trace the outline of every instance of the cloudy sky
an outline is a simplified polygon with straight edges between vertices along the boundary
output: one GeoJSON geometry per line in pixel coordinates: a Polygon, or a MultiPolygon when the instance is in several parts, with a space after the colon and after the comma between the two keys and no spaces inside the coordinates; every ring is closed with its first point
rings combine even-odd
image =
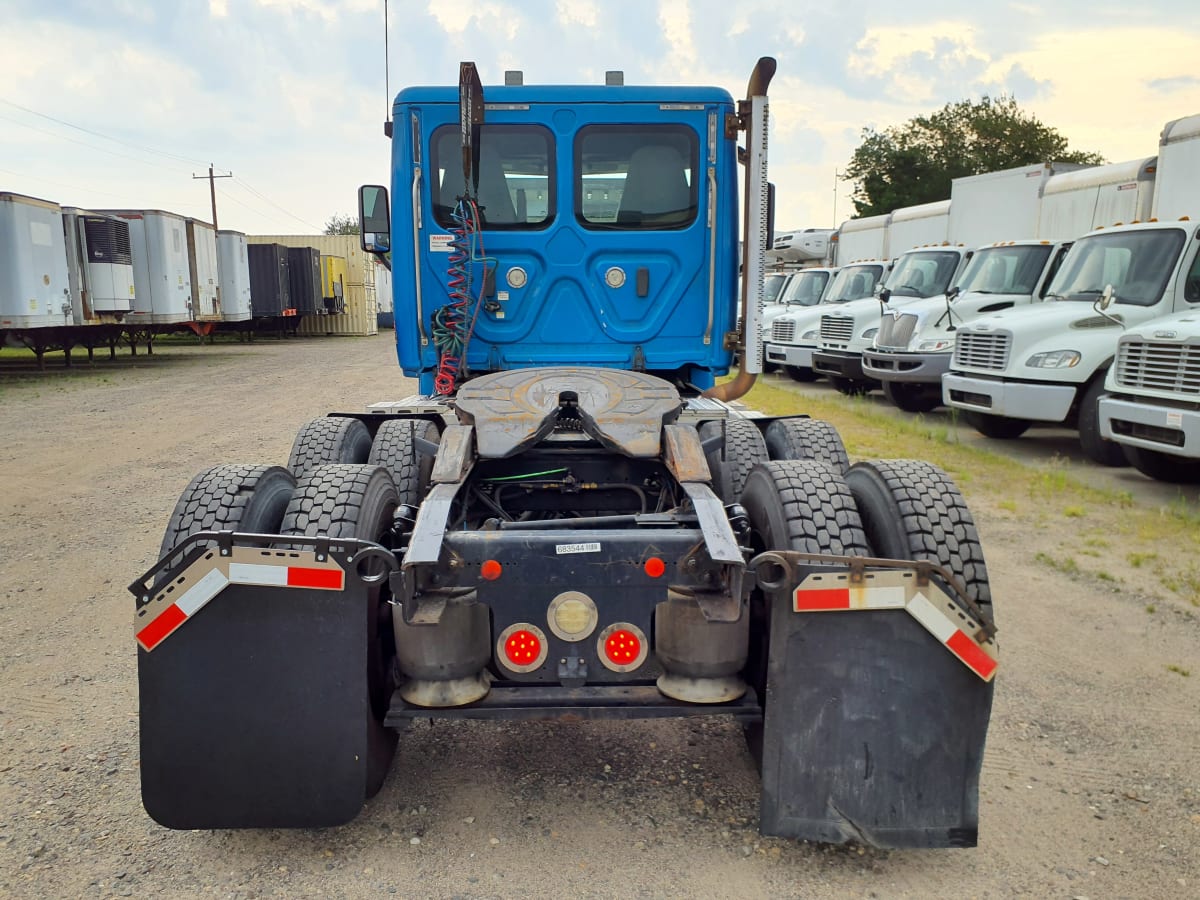
{"type": "MultiPolygon", "coordinates": [[[[836,182],[866,126],[885,128],[962,98],[1005,92],[1080,148],[1120,161],[1153,155],[1164,122],[1200,111],[1200,4],[1193,0],[1006,2],[946,0],[770,0],[439,0],[390,0],[390,92],[410,84],[454,84],[459,60],[474,59],[486,84],[501,82],[505,68],[524,69],[526,83],[602,83],[605,69],[624,69],[628,84],[716,84],[739,96],[758,56],[775,55],[779,71],[772,85],[771,175],[778,187],[780,227],[828,226],[837,219],[850,215],[849,184],[836,182]]],[[[386,180],[389,150],[381,128],[390,104],[384,82],[383,0],[0,0],[0,188],[84,207],[162,208],[210,219],[208,183],[192,179],[212,163],[235,177],[217,181],[219,225],[258,234],[317,232],[333,214],[352,212],[357,184],[386,180]]]]}

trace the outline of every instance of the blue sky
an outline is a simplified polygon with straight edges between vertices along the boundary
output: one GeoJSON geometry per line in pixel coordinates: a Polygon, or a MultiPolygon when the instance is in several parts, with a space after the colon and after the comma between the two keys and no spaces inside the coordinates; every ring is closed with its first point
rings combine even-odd
{"type": "MultiPolygon", "coordinates": [[[[486,84],[500,82],[505,68],[523,69],[527,83],[602,83],[605,69],[624,69],[627,83],[721,85],[740,97],[757,57],[772,54],[780,64],[772,88],[771,178],[777,185],[779,227],[829,226],[837,218],[850,215],[849,184],[837,180],[866,126],[885,128],[965,97],[1004,92],[1068,138],[1073,148],[1098,151],[1113,162],[1154,155],[1165,122],[1200,112],[1200,4],[1190,0],[1145,0],[1139,4],[1071,1],[967,4],[945,0],[781,2],[690,0],[479,0],[467,3],[390,0],[390,92],[410,84],[455,83],[459,60],[474,59],[486,84]]],[[[258,234],[313,233],[333,214],[352,212],[357,184],[387,179],[388,147],[381,128],[389,103],[384,86],[383,0],[56,0],[0,0],[0,191],[16,191],[82,207],[162,208],[209,219],[208,184],[192,179],[211,163],[235,176],[217,182],[219,225],[258,234]]]]}

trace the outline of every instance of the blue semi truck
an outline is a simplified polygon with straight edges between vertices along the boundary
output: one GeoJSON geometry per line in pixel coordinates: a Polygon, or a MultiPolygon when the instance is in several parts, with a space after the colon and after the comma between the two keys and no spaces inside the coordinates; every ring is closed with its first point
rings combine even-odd
{"type": "Polygon", "coordinates": [[[382,786],[403,731],[417,718],[533,719],[729,716],[741,723],[762,777],[761,831],[816,841],[895,847],[973,846],[977,839],[978,780],[997,664],[994,617],[982,551],[967,505],[944,472],[915,460],[849,462],[835,428],[803,416],[762,417],[739,403],[761,370],[761,284],[771,209],[767,164],[767,89],[776,64],[760,59],[742,101],[714,87],[481,85],[473,64],[463,63],[458,86],[403,89],[393,107],[391,184],[359,190],[363,247],[391,262],[398,360],[420,392],[361,411],[332,413],[300,428],[288,465],[219,465],[198,475],[180,497],[161,544],[160,561],[132,585],[139,659],[142,797],[149,814],[169,828],[318,827],[348,822],[382,786]],[[740,230],[746,258],[739,262],[738,162],[746,166],[740,230]]]}

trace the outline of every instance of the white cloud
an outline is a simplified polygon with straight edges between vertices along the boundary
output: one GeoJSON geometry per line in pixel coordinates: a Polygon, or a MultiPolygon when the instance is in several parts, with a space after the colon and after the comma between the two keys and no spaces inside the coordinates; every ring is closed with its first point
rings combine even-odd
{"type": "Polygon", "coordinates": [[[214,18],[226,18],[228,15],[228,0],[209,0],[209,13],[214,18]]]}
{"type": "Polygon", "coordinates": [[[565,27],[582,26],[586,28],[595,28],[598,21],[598,8],[595,0],[556,0],[556,20],[565,27]]]}
{"type": "Polygon", "coordinates": [[[658,18],[665,39],[668,45],[668,65],[677,71],[694,65],[696,61],[696,52],[692,34],[692,16],[688,0],[660,0],[658,18]]]}
{"type": "Polygon", "coordinates": [[[515,41],[520,31],[521,16],[517,8],[494,2],[473,3],[466,5],[448,3],[441,0],[430,0],[426,11],[449,36],[463,36],[473,24],[497,40],[515,41]]]}

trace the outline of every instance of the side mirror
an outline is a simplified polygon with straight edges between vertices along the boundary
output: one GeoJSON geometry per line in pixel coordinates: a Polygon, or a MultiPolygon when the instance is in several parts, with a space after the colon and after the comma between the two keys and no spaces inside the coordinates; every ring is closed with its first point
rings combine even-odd
{"type": "Polygon", "coordinates": [[[360,242],[362,249],[367,252],[377,254],[390,252],[390,212],[387,188],[379,185],[364,185],[359,188],[358,199],[360,242]]]}
{"type": "Polygon", "coordinates": [[[952,301],[958,297],[961,293],[961,287],[956,285],[947,290],[946,297],[947,301],[952,301]]]}
{"type": "Polygon", "coordinates": [[[889,302],[892,295],[891,290],[885,287],[880,287],[877,291],[878,300],[885,304],[889,302]]]}
{"type": "Polygon", "coordinates": [[[1115,292],[1113,285],[1109,282],[1102,292],[1097,302],[1099,306],[1100,310],[1107,310],[1114,298],[1115,292]]]}

